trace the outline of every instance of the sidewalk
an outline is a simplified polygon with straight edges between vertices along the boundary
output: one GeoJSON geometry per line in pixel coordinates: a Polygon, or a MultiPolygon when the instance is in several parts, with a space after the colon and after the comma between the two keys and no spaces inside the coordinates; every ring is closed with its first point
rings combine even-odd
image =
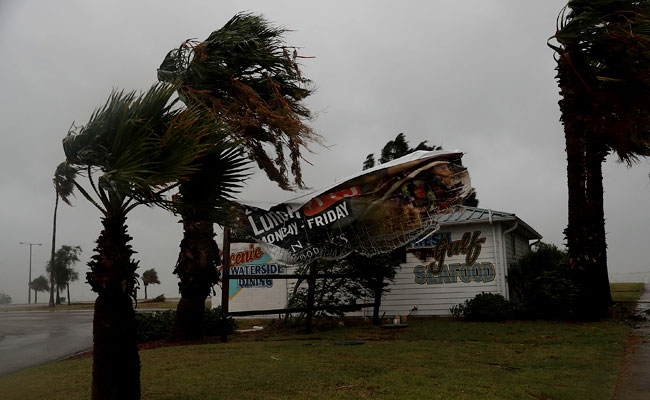
{"type": "Polygon", "coordinates": [[[634,335],[639,336],[640,340],[633,348],[614,397],[617,400],[646,400],[650,399],[650,285],[646,283],[644,291],[637,305],[637,314],[641,317],[645,317],[645,320],[640,320],[638,324],[634,329],[634,335]]]}

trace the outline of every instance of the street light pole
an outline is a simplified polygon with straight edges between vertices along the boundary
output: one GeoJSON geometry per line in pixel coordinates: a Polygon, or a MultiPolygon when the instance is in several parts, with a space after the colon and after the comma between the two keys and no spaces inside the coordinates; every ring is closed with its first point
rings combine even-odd
{"type": "Polygon", "coordinates": [[[31,280],[32,282],[31,275],[32,255],[32,246],[36,245],[40,246],[42,245],[41,243],[37,243],[19,242],[19,244],[22,244],[29,245],[29,271],[28,292],[28,304],[31,304],[31,280]]]}

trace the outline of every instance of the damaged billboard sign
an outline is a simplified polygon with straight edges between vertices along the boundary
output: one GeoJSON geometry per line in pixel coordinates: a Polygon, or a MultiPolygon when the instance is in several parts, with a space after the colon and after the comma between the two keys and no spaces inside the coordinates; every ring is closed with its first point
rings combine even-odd
{"type": "Polygon", "coordinates": [[[455,211],[471,190],[470,178],[466,168],[461,164],[462,152],[430,151],[417,151],[406,156],[361,172],[341,182],[326,188],[277,205],[268,210],[246,205],[242,206],[239,225],[235,229],[239,235],[254,238],[276,261],[290,265],[304,265],[317,258],[336,259],[341,258],[353,251],[369,256],[390,251],[406,244],[426,232],[434,232],[437,228],[437,218],[442,214],[455,211]]]}

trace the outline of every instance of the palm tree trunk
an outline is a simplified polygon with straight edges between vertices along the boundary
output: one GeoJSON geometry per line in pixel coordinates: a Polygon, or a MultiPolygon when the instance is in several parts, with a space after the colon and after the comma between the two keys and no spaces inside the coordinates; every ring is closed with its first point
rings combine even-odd
{"type": "Polygon", "coordinates": [[[586,318],[591,312],[593,294],[591,288],[588,236],[591,225],[587,214],[586,171],[586,136],[587,128],[583,117],[590,114],[588,108],[590,103],[587,92],[574,67],[581,64],[575,56],[570,63],[568,52],[558,60],[558,79],[562,97],[559,103],[562,114],[561,119],[564,125],[567,159],[568,209],[568,223],[565,233],[568,251],[569,263],[580,289],[580,295],[576,305],[578,313],[586,318]]]}
{"type": "Polygon", "coordinates": [[[59,197],[58,191],[55,189],[56,195],[53,222],[52,245],[51,249],[50,270],[50,288],[49,307],[55,307],[54,294],[54,270],[55,250],[56,228],[57,216],[59,197]]]}
{"type": "Polygon", "coordinates": [[[219,248],[214,239],[215,235],[212,222],[202,221],[193,221],[185,216],[183,220],[184,236],[180,246],[180,254],[174,271],[179,277],[179,287],[181,298],[177,307],[176,318],[169,339],[174,341],[179,340],[191,340],[203,338],[203,317],[206,299],[213,285],[218,282],[219,248]]]}
{"type": "Polygon", "coordinates": [[[147,298],[147,284],[144,284],[144,289],[145,297],[145,301],[147,298]]]}
{"type": "Polygon", "coordinates": [[[37,292],[38,291],[34,290],[34,304],[37,304],[37,292]]]}
{"type": "Polygon", "coordinates": [[[135,271],[137,264],[131,260],[133,251],[128,243],[132,238],[126,233],[125,216],[117,216],[108,216],[102,219],[103,229],[97,241],[96,253],[89,264],[91,271],[87,273],[87,281],[98,294],[94,309],[93,332],[93,366],[92,399],[140,399],[140,361],[137,348],[135,316],[131,298],[135,283],[135,271]]]}
{"type": "Polygon", "coordinates": [[[604,196],[602,166],[608,153],[606,148],[594,134],[586,146],[587,192],[588,203],[587,207],[591,226],[589,249],[591,265],[590,271],[589,284],[592,288],[593,298],[594,317],[605,316],[612,301],[609,283],[607,260],[607,250],[604,213],[604,196]]]}
{"type": "Polygon", "coordinates": [[[68,306],[72,305],[71,304],[70,295],[69,287],[69,283],[66,284],[67,292],[67,298],[68,306]]]}

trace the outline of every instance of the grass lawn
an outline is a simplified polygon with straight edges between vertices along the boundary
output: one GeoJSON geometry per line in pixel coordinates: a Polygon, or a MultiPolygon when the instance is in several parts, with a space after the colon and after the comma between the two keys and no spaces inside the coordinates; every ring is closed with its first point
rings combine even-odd
{"type": "Polygon", "coordinates": [[[634,301],[638,300],[642,292],[644,287],[644,283],[610,283],[610,290],[612,297],[615,302],[634,301]]]}
{"type": "MultiPolygon", "coordinates": [[[[308,336],[292,330],[235,335],[229,343],[168,347],[141,351],[143,399],[150,399],[507,399],[611,399],[620,368],[630,326],[614,321],[583,323],[526,322],[480,323],[461,322],[448,319],[409,320],[409,327],[401,330],[387,330],[358,322],[349,322],[344,326],[318,326],[315,333],[308,336]],[[336,345],[342,340],[360,340],[361,345],[336,345]]],[[[0,378],[0,391],[3,399],[84,399],[89,397],[92,359],[84,358],[47,364],[0,378]]]]}
{"type": "MultiPolygon", "coordinates": [[[[232,335],[228,344],[212,343],[167,347],[140,351],[142,366],[142,399],[468,399],[611,399],[621,370],[627,342],[630,337],[630,326],[621,318],[598,322],[578,323],[539,321],[520,321],[496,323],[464,322],[445,318],[409,319],[407,329],[387,330],[356,320],[346,320],[344,327],[334,322],[315,325],[315,333],[306,335],[299,329],[269,327],[259,332],[232,335]],[[350,346],[352,340],[363,342],[350,346]]],[[[0,398],[7,399],[85,399],[90,397],[92,357],[85,357],[42,365],[0,378],[0,398]]],[[[642,291],[642,284],[612,284],[612,295],[620,302],[633,304],[642,291]]],[[[264,324],[268,322],[246,320],[242,325],[264,324]]]]}

